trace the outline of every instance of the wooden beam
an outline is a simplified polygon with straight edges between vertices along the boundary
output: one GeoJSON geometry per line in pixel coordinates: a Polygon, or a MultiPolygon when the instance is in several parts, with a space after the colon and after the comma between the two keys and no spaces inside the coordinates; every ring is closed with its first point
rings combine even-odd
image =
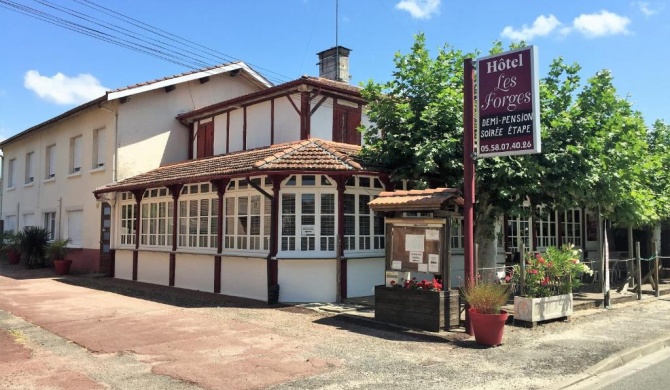
{"type": "Polygon", "coordinates": [[[291,95],[286,95],[287,98],[295,110],[298,115],[299,115],[301,114],[300,110],[295,103],[294,104],[292,97],[291,99],[291,95]]]}
{"type": "Polygon", "coordinates": [[[312,116],[316,111],[328,98],[324,96],[324,97],[317,102],[311,110],[310,112],[310,116],[312,116]]]}

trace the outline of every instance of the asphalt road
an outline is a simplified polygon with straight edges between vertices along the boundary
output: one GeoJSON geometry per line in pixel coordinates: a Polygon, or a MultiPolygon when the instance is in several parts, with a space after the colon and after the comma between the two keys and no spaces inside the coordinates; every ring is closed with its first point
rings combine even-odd
{"type": "Polygon", "coordinates": [[[569,390],[629,390],[633,389],[656,390],[665,390],[669,388],[668,379],[670,379],[670,348],[665,348],[659,351],[637,359],[625,365],[597,376],[588,379],[566,389],[569,390]]]}

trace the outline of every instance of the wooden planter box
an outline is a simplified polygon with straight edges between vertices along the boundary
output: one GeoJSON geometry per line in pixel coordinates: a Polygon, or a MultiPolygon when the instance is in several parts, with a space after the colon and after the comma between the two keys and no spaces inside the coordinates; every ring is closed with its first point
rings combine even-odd
{"type": "Polygon", "coordinates": [[[573,312],[573,294],[560,295],[541,298],[529,298],[518,296],[514,296],[514,320],[532,323],[570,316],[573,312]]]}
{"type": "Polygon", "coordinates": [[[458,290],[446,291],[428,291],[388,287],[381,285],[375,287],[375,320],[407,327],[435,332],[445,328],[450,329],[459,326],[460,315],[459,310],[459,297],[458,290]]]}

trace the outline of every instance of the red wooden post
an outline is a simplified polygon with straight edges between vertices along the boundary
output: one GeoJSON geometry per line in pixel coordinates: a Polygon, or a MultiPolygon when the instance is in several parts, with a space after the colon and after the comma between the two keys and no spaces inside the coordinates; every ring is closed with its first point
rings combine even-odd
{"type": "MultiPolygon", "coordinates": [[[[464,229],[464,255],[465,283],[474,283],[475,279],[473,274],[474,262],[474,214],[473,209],[475,197],[475,165],[473,157],[474,149],[474,70],[471,57],[464,60],[464,105],[463,112],[464,134],[464,229]]],[[[466,332],[470,335],[474,334],[472,327],[468,310],[469,306],[466,306],[466,311],[465,324],[466,332]]]]}

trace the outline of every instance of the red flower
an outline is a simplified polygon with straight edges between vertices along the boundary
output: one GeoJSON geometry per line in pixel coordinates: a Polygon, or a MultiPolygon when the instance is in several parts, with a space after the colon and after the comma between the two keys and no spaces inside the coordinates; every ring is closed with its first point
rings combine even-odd
{"type": "Polygon", "coordinates": [[[544,287],[545,286],[550,283],[550,279],[549,277],[545,277],[542,281],[541,283],[544,287]]]}

